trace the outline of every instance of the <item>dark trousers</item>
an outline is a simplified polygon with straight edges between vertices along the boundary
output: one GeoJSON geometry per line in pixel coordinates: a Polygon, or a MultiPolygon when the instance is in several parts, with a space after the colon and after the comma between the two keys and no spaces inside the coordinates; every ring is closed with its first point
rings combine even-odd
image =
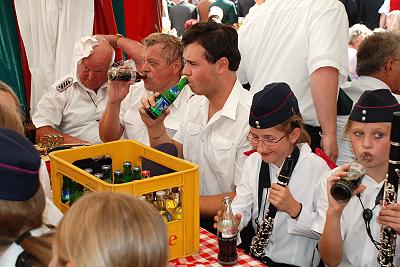
{"type": "Polygon", "coordinates": [[[310,147],[314,153],[316,148],[320,148],[321,139],[321,135],[322,131],[321,127],[317,127],[308,125],[305,125],[305,129],[310,136],[311,138],[311,143],[310,147]]]}

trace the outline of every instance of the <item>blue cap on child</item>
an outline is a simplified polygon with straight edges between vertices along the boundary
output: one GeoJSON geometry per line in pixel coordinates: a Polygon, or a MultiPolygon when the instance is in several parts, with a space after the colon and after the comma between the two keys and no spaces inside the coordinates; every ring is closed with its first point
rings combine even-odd
{"type": "Polygon", "coordinates": [[[354,106],[349,116],[349,120],[367,123],[382,122],[391,122],[393,112],[400,110],[400,105],[396,99],[388,89],[379,89],[377,90],[367,90],[363,92],[358,101],[354,106]]]}
{"type": "Polygon", "coordinates": [[[272,127],[282,123],[293,115],[300,114],[297,99],[288,84],[284,83],[272,83],[265,86],[264,89],[254,95],[250,112],[249,121],[250,126],[254,128],[264,129],[272,127]]]}
{"type": "Polygon", "coordinates": [[[14,201],[24,201],[33,197],[38,190],[40,185],[39,176],[39,170],[41,163],[41,159],[39,154],[33,145],[24,137],[12,130],[1,128],[0,133],[0,199],[14,201]]]}

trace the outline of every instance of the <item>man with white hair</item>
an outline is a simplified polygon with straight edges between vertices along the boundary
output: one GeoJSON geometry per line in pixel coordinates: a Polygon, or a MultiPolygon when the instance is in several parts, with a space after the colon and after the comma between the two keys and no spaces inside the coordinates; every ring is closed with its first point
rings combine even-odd
{"type": "Polygon", "coordinates": [[[106,106],[108,93],[107,90],[107,72],[109,68],[113,63],[115,54],[113,49],[107,41],[103,39],[88,36],[82,38],[75,46],[75,55],[77,64],[71,72],[54,83],[41,98],[36,111],[32,119],[37,129],[37,139],[45,135],[61,134],[64,138],[64,143],[101,143],[98,131],[100,118],[106,106]]]}

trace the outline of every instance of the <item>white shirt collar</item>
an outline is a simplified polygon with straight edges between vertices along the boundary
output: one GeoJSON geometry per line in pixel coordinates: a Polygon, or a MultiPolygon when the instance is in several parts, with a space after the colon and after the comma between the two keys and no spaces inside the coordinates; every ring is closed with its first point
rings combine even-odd
{"type": "Polygon", "coordinates": [[[360,75],[359,80],[364,82],[370,84],[372,88],[383,89],[389,89],[390,90],[389,86],[381,80],[373,77],[371,76],[361,76],[360,75]]]}

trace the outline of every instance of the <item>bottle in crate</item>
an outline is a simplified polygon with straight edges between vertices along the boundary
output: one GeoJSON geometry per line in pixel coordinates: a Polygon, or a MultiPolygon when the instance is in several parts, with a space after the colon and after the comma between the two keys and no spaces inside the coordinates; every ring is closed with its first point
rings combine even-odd
{"type": "Polygon", "coordinates": [[[159,211],[162,216],[164,221],[167,222],[173,221],[172,220],[172,218],[169,212],[167,211],[165,203],[166,199],[166,196],[165,191],[157,191],[156,194],[156,207],[159,211]]]}
{"type": "Polygon", "coordinates": [[[142,176],[141,178],[141,167],[139,166],[135,166],[132,168],[132,172],[133,180],[141,180],[142,176]]]}
{"type": "Polygon", "coordinates": [[[103,165],[102,167],[102,171],[103,179],[104,181],[111,184],[113,183],[112,178],[112,170],[110,165],[103,165]]]}
{"type": "Polygon", "coordinates": [[[125,182],[124,179],[123,171],[121,170],[115,170],[114,173],[114,184],[121,184],[125,182]]]}
{"type": "Polygon", "coordinates": [[[129,161],[125,161],[123,164],[123,173],[124,181],[123,183],[131,182],[133,179],[132,167],[132,163],[129,161]]]}
{"type": "Polygon", "coordinates": [[[172,191],[171,196],[177,204],[177,205],[174,211],[173,216],[176,220],[178,220],[182,219],[182,205],[181,201],[182,197],[182,190],[179,188],[174,188],[172,191]]]}

